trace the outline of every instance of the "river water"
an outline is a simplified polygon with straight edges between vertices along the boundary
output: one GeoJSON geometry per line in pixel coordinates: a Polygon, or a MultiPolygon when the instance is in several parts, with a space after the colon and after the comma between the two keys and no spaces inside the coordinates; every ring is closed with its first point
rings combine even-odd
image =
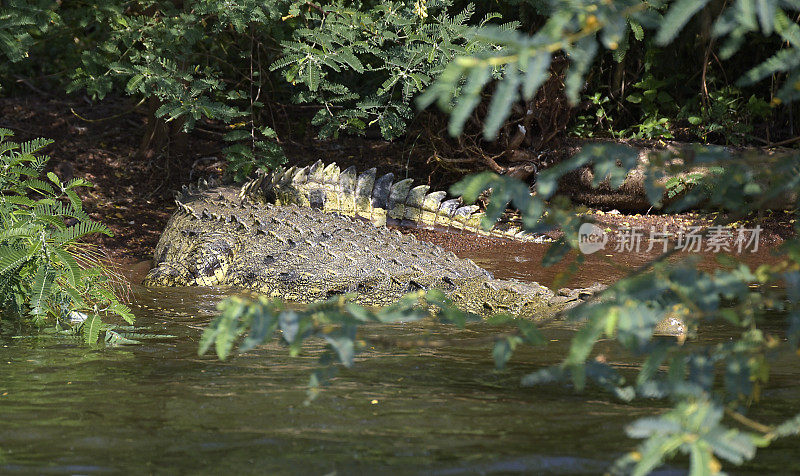
{"type": "MultiPolygon", "coordinates": [[[[306,381],[320,349],[312,346],[302,357],[290,358],[285,348],[273,343],[221,363],[212,355],[196,356],[202,329],[215,314],[215,305],[225,297],[225,290],[206,288],[148,289],[134,285],[136,322],[146,333],[175,335],[128,347],[88,349],[67,340],[44,337],[11,338],[0,335],[0,474],[435,474],[599,474],[617,457],[636,444],[623,435],[626,423],[661,410],[663,403],[644,399],[627,405],[598,390],[579,393],[558,385],[522,389],[520,377],[563,358],[571,335],[569,330],[546,327],[547,347],[518,351],[505,371],[494,371],[490,347],[479,338],[496,329],[477,324],[462,330],[426,323],[372,326],[364,332],[391,342],[448,340],[449,345],[412,348],[401,344],[373,350],[343,371],[312,405],[303,405],[306,381]]],[[[551,283],[559,270],[542,270],[538,263],[544,248],[540,245],[502,245],[496,249],[471,252],[469,256],[498,275],[551,283]]],[[[795,359],[776,364],[770,385],[750,415],[772,424],[799,412],[800,378],[795,359]]],[[[742,468],[726,467],[732,474],[781,473],[800,468],[797,439],[788,439],[760,452],[756,461],[742,468]]],[[[598,256],[570,284],[581,285],[610,280],[643,262],[644,257],[598,256]]],[[[597,347],[608,359],[633,374],[639,361],[604,341],[597,347]]],[[[701,341],[729,339],[733,335],[727,328],[715,328],[700,336],[701,341]]],[[[686,463],[679,461],[659,474],[682,474],[686,463]]],[[[132,270],[132,280],[141,279],[142,266],[132,270]]],[[[751,258],[756,262],[773,259],[766,255],[751,258]]]]}

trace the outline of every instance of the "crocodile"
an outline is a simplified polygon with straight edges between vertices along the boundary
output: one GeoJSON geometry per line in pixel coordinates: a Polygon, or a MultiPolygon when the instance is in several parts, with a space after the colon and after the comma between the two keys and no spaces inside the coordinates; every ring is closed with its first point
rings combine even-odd
{"type": "MultiPolygon", "coordinates": [[[[388,223],[418,223],[467,230],[516,239],[528,239],[517,229],[483,230],[480,226],[482,217],[474,207],[462,207],[460,201],[443,201],[443,192],[428,193],[428,186],[411,188],[408,180],[392,184],[391,174],[376,179],[374,168],[358,176],[350,169],[340,172],[334,167],[318,164],[308,168],[290,169],[259,177],[239,188],[201,181],[199,187],[186,187],[176,195],[177,210],[169,220],[154,252],[154,265],[142,283],[149,286],[233,286],[250,288],[269,296],[301,303],[308,303],[352,293],[356,302],[372,306],[390,304],[409,292],[435,288],[441,290],[460,308],[486,317],[501,312],[536,320],[547,318],[591,295],[577,290],[555,293],[539,283],[497,279],[468,259],[461,259],[437,246],[384,226],[388,223]]],[[[679,328],[662,325],[660,332],[672,334],[683,332],[679,328]]]]}
{"type": "Polygon", "coordinates": [[[240,196],[240,190],[232,187],[209,186],[190,189],[177,197],[178,209],[168,222],[154,253],[154,265],[142,283],[149,286],[234,286],[250,288],[270,296],[301,303],[308,303],[347,293],[355,293],[355,301],[367,305],[386,305],[395,301],[406,293],[431,288],[442,290],[462,309],[482,315],[504,312],[531,318],[554,314],[550,302],[555,296],[551,290],[536,283],[497,279],[470,260],[459,258],[435,245],[385,227],[376,227],[358,218],[326,213],[314,208],[288,204],[256,203],[240,196]]]}

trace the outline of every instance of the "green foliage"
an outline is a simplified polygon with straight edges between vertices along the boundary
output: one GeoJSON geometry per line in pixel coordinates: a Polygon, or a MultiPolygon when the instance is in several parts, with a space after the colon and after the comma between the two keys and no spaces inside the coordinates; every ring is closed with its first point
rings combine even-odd
{"type": "Polygon", "coordinates": [[[702,187],[704,196],[712,193],[711,185],[705,179],[708,174],[720,174],[725,172],[721,167],[709,167],[706,173],[695,172],[683,175],[678,175],[669,177],[664,184],[665,190],[667,197],[671,199],[676,197],[695,187],[702,187]]]}
{"type": "Polygon", "coordinates": [[[679,108],[670,94],[665,91],[664,87],[669,83],[665,80],[657,80],[653,75],[648,73],[642,80],[633,84],[638,91],[630,94],[625,98],[628,102],[637,105],[641,110],[641,123],[628,130],[621,132],[622,135],[634,138],[663,138],[670,139],[674,138],[670,125],[670,117],[674,117],[679,108]]]}
{"type": "MultiPolygon", "coordinates": [[[[293,4],[290,13],[301,19],[304,26],[293,30],[291,41],[282,41],[283,54],[270,68],[282,71],[286,80],[300,90],[293,95],[296,102],[323,104],[312,121],[320,127],[320,137],[337,137],[342,131],[362,133],[371,125],[377,125],[385,139],[393,139],[403,135],[412,116],[411,101],[436,78],[455,56],[488,49],[492,45],[470,35],[470,24],[474,24],[474,6],[470,4],[462,10],[452,14],[452,0],[409,3],[333,2],[314,8],[293,4]]],[[[489,14],[479,22],[483,24],[497,16],[489,14]]],[[[508,29],[515,25],[506,25],[500,28],[508,29]]]]}
{"type": "Polygon", "coordinates": [[[52,9],[54,2],[50,0],[9,0],[0,5],[0,54],[14,63],[28,57],[28,51],[34,41],[31,33],[38,34],[46,32],[52,24],[58,22],[59,18],[52,9]]]}
{"type": "MultiPolygon", "coordinates": [[[[649,438],[637,452],[617,463],[620,468],[633,463],[635,474],[645,474],[679,451],[691,456],[693,474],[714,474],[720,468],[714,454],[737,464],[754,456],[755,437],[728,431],[719,425],[722,411],[721,401],[730,412],[757,399],[768,378],[770,359],[782,354],[794,354],[797,347],[796,319],[790,318],[789,334],[794,340],[783,344],[780,335],[771,335],[759,329],[765,315],[782,309],[794,317],[797,297],[787,304],[778,292],[765,292],[788,277],[795,287],[795,270],[798,264],[800,240],[794,239],[785,244],[786,259],[777,265],[762,265],[756,271],[731,259],[720,259],[722,268],[712,273],[698,271],[695,262],[654,262],[642,272],[618,282],[595,300],[570,311],[571,319],[584,323],[572,342],[571,350],[562,364],[523,377],[523,384],[530,385],[567,380],[580,390],[588,380],[612,391],[618,398],[629,399],[637,395],[648,397],[670,397],[676,401],[675,409],[657,420],[643,420],[631,427],[630,436],[649,438]],[[655,324],[670,316],[682,317],[690,328],[690,339],[695,329],[711,321],[724,321],[741,329],[739,340],[706,346],[683,346],[676,342],[651,340],[655,324]],[[634,385],[630,385],[611,366],[591,359],[594,343],[601,338],[612,338],[629,351],[648,357],[634,385]],[[715,381],[725,382],[722,388],[713,386],[715,381]],[[694,400],[707,402],[700,409],[694,400]],[[667,372],[657,370],[666,364],[667,372]],[[700,432],[697,438],[686,436],[700,432]]],[[[733,220],[761,207],[776,197],[787,197],[800,190],[800,179],[796,174],[800,155],[792,153],[770,158],[768,168],[763,157],[753,156],[735,157],[718,148],[699,148],[685,152],[683,162],[719,167],[703,177],[710,205],[738,211],[733,220]]],[[[585,148],[580,154],[541,173],[533,196],[516,192],[512,202],[522,210],[540,206],[540,199],[552,197],[558,179],[566,173],[591,161],[594,165],[598,182],[605,177],[616,187],[636,164],[636,150],[617,145],[612,148],[597,145],[585,148]]],[[[489,174],[468,178],[455,188],[472,198],[486,188],[494,188],[499,203],[506,204],[509,190],[518,190],[524,184],[489,174]]],[[[644,178],[652,203],[657,204],[665,192],[658,180],[675,172],[675,163],[666,156],[653,158],[644,178]]],[[[577,222],[555,217],[575,216],[566,203],[553,199],[542,221],[561,225],[567,236],[561,246],[577,248],[577,222]]],[[[695,186],[675,206],[677,210],[694,204],[705,197],[695,186]]],[[[794,288],[788,289],[790,297],[800,295],[794,288]]]]}
{"type": "MultiPolygon", "coordinates": [[[[448,0],[421,1],[416,3],[331,1],[314,3],[286,0],[238,0],[226,2],[152,0],[48,3],[42,0],[39,9],[57,28],[44,34],[43,26],[32,36],[27,33],[34,21],[25,2],[13,2],[8,9],[9,27],[16,26],[26,41],[15,41],[7,54],[17,59],[30,47],[43,56],[51,56],[69,75],[68,91],[84,90],[92,99],[101,99],[114,92],[123,92],[146,100],[154,115],[189,132],[199,121],[212,120],[226,122],[232,131],[225,139],[234,142],[226,151],[231,167],[230,176],[240,179],[257,168],[273,167],[284,161],[271,115],[265,113],[265,101],[283,97],[310,105],[317,110],[311,121],[322,137],[336,137],[341,133],[364,133],[369,127],[377,128],[386,140],[402,136],[413,115],[411,101],[440,74],[446,64],[458,55],[487,50],[493,46],[471,35],[471,27],[497,20],[492,12],[476,18],[474,5],[457,8],[448,0]],[[57,51],[47,49],[54,42],[63,46],[57,51]]],[[[510,23],[500,28],[511,29],[518,24],[510,23]]]]}
{"type": "MultiPolygon", "coordinates": [[[[261,297],[254,301],[237,297],[229,298],[219,305],[220,314],[206,329],[200,341],[199,354],[205,354],[213,345],[220,359],[226,359],[233,351],[236,342],[240,341],[237,351],[246,352],[277,337],[287,347],[292,356],[298,356],[307,342],[320,339],[326,343],[326,350],[319,358],[319,365],[309,379],[309,399],[315,398],[324,384],[336,373],[336,362],[346,367],[351,367],[357,354],[370,346],[358,333],[359,327],[369,323],[391,323],[416,321],[433,314],[440,323],[463,327],[466,323],[481,320],[478,316],[460,311],[441,291],[431,290],[427,292],[409,293],[395,304],[376,311],[351,302],[352,295],[337,296],[308,306],[300,310],[285,308],[282,302],[261,297]]],[[[493,322],[497,324],[517,324],[519,329],[518,335],[510,335],[498,340],[495,347],[494,355],[499,367],[503,366],[511,356],[511,352],[517,344],[541,345],[543,340],[534,325],[527,321],[516,321],[504,316],[497,316],[493,322]]]]}
{"type": "Polygon", "coordinates": [[[726,58],[736,53],[744,42],[747,34],[754,32],[760,32],[766,36],[776,32],[787,45],[771,57],[747,72],[739,81],[740,85],[754,84],[775,73],[786,73],[787,77],[776,96],[779,101],[786,102],[796,101],[800,92],[798,86],[800,79],[800,72],[797,67],[800,62],[800,26],[789,17],[788,11],[797,11],[800,7],[796,2],[784,0],[743,0],[725,10],[715,25],[714,33],[721,37],[727,36],[727,40],[721,50],[721,57],[726,58]]]}
{"type": "Polygon", "coordinates": [[[732,87],[723,87],[710,90],[707,105],[700,105],[699,117],[690,115],[686,112],[688,108],[684,107],[679,115],[687,118],[688,122],[697,128],[697,133],[702,141],[708,142],[712,135],[721,135],[725,144],[739,145],[747,142],[753,131],[752,121],[758,119],[766,119],[771,113],[771,107],[767,102],[753,95],[746,99],[739,89],[732,87]]]}
{"type": "Polygon", "coordinates": [[[739,464],[752,458],[755,454],[757,444],[760,439],[759,435],[727,427],[721,424],[723,409],[711,401],[701,398],[682,401],[674,409],[656,418],[647,418],[638,420],[627,429],[628,435],[634,438],[647,438],[646,443],[642,444],[637,451],[618,461],[611,473],[620,474],[647,475],[659,466],[664,454],[673,455],[679,452],[691,457],[691,474],[718,474],[722,466],[716,457],[720,457],[734,464],[739,464]]]}
{"type": "MultiPolygon", "coordinates": [[[[619,460],[613,469],[620,473],[646,474],[679,452],[690,456],[692,474],[717,474],[721,467],[718,457],[737,465],[754,456],[756,446],[764,446],[779,436],[775,429],[755,423],[755,432],[740,432],[722,425],[723,412],[736,416],[739,410],[757,400],[769,378],[770,360],[795,354],[800,335],[797,305],[800,301],[796,268],[800,265],[800,239],[792,239],[783,245],[783,260],[773,265],[762,265],[754,270],[728,256],[719,256],[720,269],[713,272],[699,271],[695,260],[669,261],[659,258],[637,273],[616,283],[595,299],[571,310],[568,317],[582,326],[572,340],[570,351],[561,364],[539,370],[522,378],[523,385],[536,385],[567,380],[579,391],[591,382],[612,392],[618,399],[629,400],[637,396],[673,399],[676,407],[660,417],[639,420],[630,427],[628,435],[647,440],[634,452],[619,460]],[[688,339],[709,322],[722,321],[741,330],[740,338],[715,344],[683,346],[681,340],[652,339],[656,324],[670,317],[680,318],[689,326],[688,339]],[[592,358],[595,344],[601,339],[614,339],[624,349],[646,359],[635,381],[630,384],[613,366],[592,358]],[[787,342],[782,336],[760,329],[767,316],[777,311],[788,314],[787,342]],[[789,283],[786,291],[778,290],[781,282],[789,283]]],[[[672,206],[676,211],[708,199],[708,206],[735,210],[729,220],[736,221],[777,198],[795,197],[800,188],[800,154],[788,153],[767,158],[755,155],[735,156],[720,148],[696,148],[686,151],[677,162],[668,153],[652,157],[643,179],[652,203],[658,205],[666,189],[674,192],[677,186],[660,180],[690,165],[704,165],[711,171],[701,177],[687,176],[682,184],[684,197],[672,206]]],[[[637,150],[624,146],[591,145],[572,158],[540,173],[533,196],[522,182],[488,173],[469,177],[452,188],[472,200],[486,188],[494,191],[486,210],[503,209],[510,200],[526,217],[526,210],[543,210],[542,200],[553,197],[559,177],[591,161],[595,169],[595,185],[605,178],[616,188],[637,164],[637,150]]],[[[551,261],[559,261],[571,249],[577,249],[579,221],[568,202],[552,199],[536,228],[559,225],[566,238],[552,247],[551,261]]],[[[496,363],[501,366],[516,344],[510,341],[495,353],[496,363]]],[[[526,228],[532,229],[530,222],[523,219],[526,228]]],[[[796,418],[791,424],[797,430],[796,418]]]]}
{"type": "MultiPolygon", "coordinates": [[[[710,1],[597,0],[509,2],[497,8],[527,6],[545,18],[532,36],[475,13],[474,6],[422,0],[408,3],[347,2],[160,0],[80,2],[16,1],[5,2],[0,15],[0,54],[14,62],[38,50],[71,75],[72,87],[98,99],[119,90],[149,101],[156,116],[189,130],[202,120],[221,120],[229,126],[231,173],[236,179],[283,161],[274,130],[266,125],[265,96],[286,96],[317,109],[312,120],[324,138],[377,127],[388,140],[401,136],[412,116],[411,100],[424,107],[434,103],[450,113],[449,132],[457,135],[492,91],[483,125],[485,138],[495,138],[519,100],[531,101],[548,78],[555,58],[569,61],[563,80],[568,98],[576,104],[604,46],[619,65],[635,43],[650,39],[643,75],[618,101],[635,112],[635,121],[620,125],[611,106],[615,91],[589,91],[590,111],[577,126],[591,132],[593,121],[605,124],[616,137],[670,138],[686,121],[704,142],[713,137],[735,144],[752,132],[752,119],[768,115],[771,105],[793,102],[800,89],[800,28],[793,19],[800,6],[790,0],[739,0],[725,3],[711,31],[724,61],[751,39],[770,37],[779,50],[747,71],[734,88],[708,80],[713,89],[700,101],[686,102],[672,92],[682,76],[669,80],[649,68],[658,60],[656,47],[674,39],[710,1]],[[777,96],[770,105],[744,88],[772,77],[777,81],[777,96]],[[281,74],[285,82],[271,82],[270,73],[281,74]]],[[[776,427],[753,426],[746,433],[726,424],[725,415],[741,424],[739,411],[758,399],[768,379],[771,358],[796,351],[800,336],[800,242],[788,241],[781,262],[752,269],[724,257],[717,272],[699,272],[691,262],[658,261],[609,288],[602,296],[571,311],[569,317],[581,326],[563,363],[523,377],[525,386],[565,380],[578,389],[594,383],[626,401],[639,396],[672,399],[674,408],[660,417],[634,422],[628,434],[645,440],[638,450],[619,461],[614,470],[646,473],[679,452],[689,456],[693,475],[719,472],[719,458],[735,464],[753,456],[755,447],[798,432],[800,416],[776,427]],[[723,321],[740,330],[739,338],[724,343],[684,346],[672,340],[651,339],[657,322],[674,314],[688,321],[690,337],[709,321],[723,321]],[[611,339],[645,360],[633,383],[594,355],[597,339],[611,339]],[[761,329],[766,313],[786,313],[786,336],[761,329]],[[774,288],[784,282],[788,298],[774,288]]],[[[0,154],[8,172],[1,175],[0,287],[7,313],[41,322],[48,317],[85,317],[78,331],[90,343],[105,330],[106,340],[132,339],[99,322],[101,313],[131,314],[115,299],[101,271],[83,265],[77,240],[88,233],[108,231],[85,216],[74,188],[88,184],[78,181],[63,184],[55,176],[38,177],[46,159],[34,155],[45,143],[12,144],[1,131],[0,154]]],[[[214,345],[220,358],[249,349],[278,335],[294,355],[311,337],[321,338],[327,347],[310,387],[314,389],[333,375],[335,361],[349,367],[364,345],[358,338],[358,325],[420,318],[432,307],[440,321],[463,326],[469,319],[435,293],[415,294],[382,312],[366,309],[340,298],[295,311],[268,301],[228,300],[203,337],[201,352],[214,345]]],[[[775,200],[790,200],[800,188],[797,154],[735,157],[719,147],[687,150],[677,160],[667,154],[653,156],[643,176],[650,203],[659,207],[664,196],[678,199],[669,209],[681,210],[699,203],[734,211],[734,220],[775,200]],[[696,164],[724,172],[668,179],[696,164]]],[[[488,173],[469,178],[452,189],[471,200],[491,187],[486,226],[510,204],[520,209],[525,228],[535,231],[557,226],[566,234],[545,254],[544,265],[573,256],[581,220],[567,201],[556,195],[557,181],[571,170],[591,163],[597,184],[606,178],[616,188],[637,163],[637,153],[628,147],[598,145],[539,173],[533,196],[525,183],[488,173]]],[[[542,342],[534,326],[517,322],[517,332],[497,338],[491,355],[502,368],[520,345],[542,342]]],[[[515,322],[499,316],[492,323],[515,322]]]]}
{"type": "Polygon", "coordinates": [[[264,69],[259,56],[267,46],[260,39],[269,40],[273,27],[278,25],[280,1],[264,2],[245,0],[226,2],[191,1],[179,6],[175,2],[161,1],[122,2],[107,0],[89,14],[83,6],[62,9],[62,16],[71,20],[70,27],[76,28],[88,22],[104,34],[79,45],[80,66],[74,69],[68,91],[84,89],[91,97],[101,99],[114,90],[123,90],[128,94],[148,99],[158,106],[154,111],[155,117],[179,124],[184,131],[192,130],[197,122],[205,119],[223,121],[235,129],[225,140],[237,142],[225,150],[232,167],[231,175],[239,179],[257,167],[274,166],[283,162],[282,150],[275,142],[275,132],[261,124],[260,80],[264,69]],[[249,130],[244,134],[236,134],[242,127],[249,130]]]}
{"type": "MultiPolygon", "coordinates": [[[[255,129],[249,132],[241,130],[235,130],[226,135],[225,140],[235,142],[224,150],[229,163],[225,172],[237,182],[243,181],[257,169],[265,171],[273,169],[287,161],[282,148],[274,142],[261,140],[252,140],[248,143],[240,141],[246,137],[254,138],[256,133],[255,129]]],[[[259,132],[265,139],[277,139],[277,134],[271,128],[264,126],[259,132]]]]}
{"type": "MultiPolygon", "coordinates": [[[[459,135],[467,119],[480,101],[481,93],[491,82],[485,71],[504,72],[492,94],[492,103],[498,106],[490,109],[483,126],[485,138],[493,139],[514,102],[531,98],[549,74],[547,68],[553,57],[565,55],[571,62],[564,79],[567,96],[573,104],[577,103],[590,66],[599,54],[599,44],[615,52],[614,58],[621,60],[629,47],[629,30],[638,41],[644,38],[644,29],[657,29],[655,40],[658,45],[664,45],[675,37],[693,15],[704,7],[709,1],[643,2],[636,0],[609,2],[585,0],[556,9],[543,27],[530,37],[520,32],[498,30],[489,26],[477,29],[476,37],[501,46],[475,54],[456,58],[433,84],[418,100],[418,105],[423,108],[435,102],[442,109],[450,112],[450,134],[459,135]],[[660,13],[665,5],[669,5],[664,16],[660,13]]],[[[751,85],[775,73],[786,73],[787,77],[778,91],[775,103],[794,101],[800,79],[796,70],[800,55],[796,49],[800,42],[800,27],[790,19],[787,12],[800,10],[800,6],[794,2],[779,0],[740,0],[728,6],[714,23],[713,32],[716,38],[725,40],[721,54],[727,58],[737,51],[747,34],[760,31],[765,35],[777,34],[788,46],[752,69],[740,79],[739,86],[751,85]]],[[[673,97],[663,89],[666,83],[649,74],[633,86],[640,90],[627,96],[625,100],[642,108],[636,128],[619,135],[646,138],[672,137],[671,117],[706,123],[705,138],[710,133],[722,131],[727,138],[748,133],[748,128],[737,130],[737,117],[726,118],[720,109],[732,106],[723,88],[699,113],[678,107],[673,97]]],[[[595,91],[589,97],[594,106],[596,117],[608,122],[609,115],[602,105],[606,103],[595,91]]],[[[756,112],[752,117],[765,114],[764,103],[755,98],[746,103],[756,112]]],[[[577,130],[586,130],[590,116],[583,116],[577,130]]]]}
{"type": "Polygon", "coordinates": [[[52,142],[41,138],[19,144],[8,140],[13,134],[10,130],[0,129],[0,190],[0,218],[2,225],[0,232],[0,300],[4,318],[21,319],[40,325],[69,326],[76,316],[83,316],[83,333],[86,343],[96,343],[103,326],[100,315],[115,315],[130,323],[134,320],[131,310],[120,302],[114,291],[113,276],[101,266],[95,266],[96,259],[89,246],[80,242],[81,238],[94,233],[112,234],[107,227],[91,219],[83,210],[76,191],[78,187],[91,186],[88,182],[79,178],[64,183],[52,172],[47,173],[47,181],[39,177],[49,158],[36,154],[52,142]]]}
{"type": "Polygon", "coordinates": [[[544,26],[533,36],[489,26],[478,28],[475,37],[499,46],[468,56],[460,57],[451,62],[437,80],[417,101],[421,109],[435,102],[444,110],[452,111],[450,118],[450,134],[460,134],[467,119],[479,102],[481,93],[492,77],[485,73],[502,67],[502,76],[493,94],[491,105],[484,124],[484,137],[493,139],[509,113],[511,105],[519,99],[530,100],[549,76],[548,68],[554,55],[559,52],[569,58],[571,66],[566,73],[564,81],[567,95],[571,102],[576,103],[587,72],[599,52],[598,41],[609,49],[617,50],[627,39],[629,25],[633,26],[635,34],[643,25],[649,26],[657,23],[659,16],[656,10],[640,0],[627,0],[616,2],[588,1],[557,9],[544,26]],[[464,78],[467,85],[461,87],[464,78]]]}
{"type": "Polygon", "coordinates": [[[608,132],[612,137],[616,137],[620,135],[614,128],[614,121],[611,113],[608,109],[611,99],[598,91],[593,94],[584,98],[592,105],[587,107],[591,114],[582,113],[577,116],[572,126],[571,132],[578,137],[590,138],[595,136],[595,131],[598,129],[608,132]]]}
{"type": "Polygon", "coordinates": [[[599,133],[622,139],[675,139],[677,135],[693,138],[704,143],[710,142],[739,145],[752,141],[753,121],[767,119],[772,113],[772,108],[767,102],[753,95],[746,99],[740,89],[731,86],[713,87],[703,102],[695,93],[688,99],[678,101],[669,91],[679,90],[679,84],[686,79],[680,74],[674,74],[666,79],[656,79],[654,72],[646,72],[642,80],[632,83],[634,91],[625,96],[624,110],[632,113],[636,119],[634,123],[625,127],[617,125],[624,122],[620,116],[621,105],[613,103],[609,97],[598,92],[585,96],[587,103],[586,112],[577,116],[571,132],[580,137],[593,137],[599,133]]]}

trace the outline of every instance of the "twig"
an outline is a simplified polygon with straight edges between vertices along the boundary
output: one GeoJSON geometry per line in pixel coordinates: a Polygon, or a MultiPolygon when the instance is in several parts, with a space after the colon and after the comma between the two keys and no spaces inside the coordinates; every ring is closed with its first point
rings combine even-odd
{"type": "Polygon", "coordinates": [[[41,95],[49,97],[55,97],[55,96],[40,89],[31,84],[29,80],[20,76],[15,76],[17,82],[23,84],[35,92],[41,95]]]}
{"type": "Polygon", "coordinates": [[[750,428],[763,433],[767,434],[771,432],[773,428],[755,421],[739,413],[726,408],[725,411],[726,414],[738,422],[750,428]]]}
{"type": "Polygon", "coordinates": [[[102,122],[118,118],[133,112],[146,101],[147,97],[143,97],[133,108],[122,112],[108,117],[97,119],[89,119],[85,118],[77,113],[74,108],[70,108],[71,113],[75,116],[81,120],[85,122],[94,123],[102,122]]]}
{"type": "Polygon", "coordinates": [[[774,143],[769,144],[768,147],[776,147],[783,146],[794,143],[800,141],[800,136],[789,139],[788,139],[774,143]]]}

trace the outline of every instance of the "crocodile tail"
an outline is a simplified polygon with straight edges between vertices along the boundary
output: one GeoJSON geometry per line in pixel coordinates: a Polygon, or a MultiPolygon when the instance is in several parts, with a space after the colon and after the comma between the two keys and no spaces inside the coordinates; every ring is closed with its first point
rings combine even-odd
{"type": "Polygon", "coordinates": [[[394,174],[390,173],[378,177],[374,167],[360,174],[352,167],[342,170],[334,163],[326,165],[319,161],[312,165],[299,168],[279,169],[251,180],[241,188],[240,197],[272,202],[279,205],[293,204],[366,219],[378,226],[389,224],[438,227],[465,231],[487,236],[496,236],[522,241],[531,241],[537,239],[508,224],[499,224],[488,230],[482,229],[483,214],[476,205],[464,205],[460,198],[445,200],[446,192],[440,191],[429,192],[430,187],[426,185],[413,186],[413,179],[394,180],[394,174]]]}

